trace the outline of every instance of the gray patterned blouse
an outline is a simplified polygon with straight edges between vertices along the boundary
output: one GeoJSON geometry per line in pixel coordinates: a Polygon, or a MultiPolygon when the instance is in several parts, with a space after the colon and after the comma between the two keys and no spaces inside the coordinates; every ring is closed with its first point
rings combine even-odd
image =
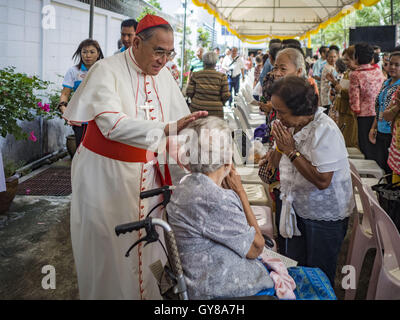
{"type": "Polygon", "coordinates": [[[240,199],[234,191],[220,188],[206,175],[199,173],[194,173],[184,177],[173,193],[167,208],[169,222],[175,234],[182,262],[190,299],[208,299],[241,296],[252,296],[263,289],[272,288],[274,284],[267,271],[260,261],[245,258],[255,237],[255,228],[248,225],[240,199]]]}

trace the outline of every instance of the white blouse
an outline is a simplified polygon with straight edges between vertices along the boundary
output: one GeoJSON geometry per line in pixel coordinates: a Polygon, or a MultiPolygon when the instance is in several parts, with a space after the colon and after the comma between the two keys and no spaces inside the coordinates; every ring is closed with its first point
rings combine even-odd
{"type": "MultiPolygon", "coordinates": [[[[335,123],[330,117],[323,113],[324,108],[319,108],[316,113],[313,121],[312,121],[300,131],[294,135],[296,149],[320,172],[334,172],[331,183],[327,189],[320,190],[313,184],[303,177],[291,162],[287,156],[283,155],[280,162],[281,196],[284,202],[283,208],[285,204],[293,217],[293,209],[298,216],[306,219],[330,221],[334,221],[343,219],[349,216],[353,210],[354,204],[350,171],[347,152],[343,136],[341,132],[335,123]]],[[[289,237],[291,237],[289,225],[289,237]]]]}

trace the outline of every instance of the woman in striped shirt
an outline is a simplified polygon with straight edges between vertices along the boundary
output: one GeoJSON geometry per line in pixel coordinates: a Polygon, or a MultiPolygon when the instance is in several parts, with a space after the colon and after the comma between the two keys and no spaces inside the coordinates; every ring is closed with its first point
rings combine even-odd
{"type": "Polygon", "coordinates": [[[208,111],[208,115],[217,116],[223,118],[223,107],[225,103],[230,97],[229,87],[227,77],[226,75],[215,70],[218,57],[214,52],[208,52],[203,55],[204,70],[193,73],[186,91],[187,96],[191,98],[190,110],[193,112],[204,110],[208,111]]]}
{"type": "Polygon", "coordinates": [[[392,181],[393,183],[400,182],[400,90],[399,88],[393,96],[392,105],[384,111],[383,116],[384,119],[391,122],[392,130],[392,137],[391,144],[389,149],[388,166],[393,170],[392,181]]]}

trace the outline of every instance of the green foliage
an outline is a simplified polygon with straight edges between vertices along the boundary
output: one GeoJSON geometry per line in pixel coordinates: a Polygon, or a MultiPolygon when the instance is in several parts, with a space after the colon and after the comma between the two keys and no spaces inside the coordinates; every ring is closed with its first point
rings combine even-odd
{"type": "Polygon", "coordinates": [[[157,0],[151,0],[147,1],[149,4],[161,11],[162,11],[162,8],[160,4],[157,0]]]}
{"type": "Polygon", "coordinates": [[[5,177],[6,178],[13,176],[16,173],[17,169],[22,168],[20,167],[24,166],[25,162],[21,160],[16,162],[12,160],[9,160],[5,159],[3,167],[4,167],[4,171],[5,177]]]}
{"type": "Polygon", "coordinates": [[[209,48],[211,43],[210,37],[210,33],[206,30],[205,30],[201,27],[197,29],[197,40],[198,44],[206,50],[207,50],[211,49],[209,48]]]}
{"type": "MultiPolygon", "coordinates": [[[[312,38],[312,46],[314,51],[323,44],[327,45],[335,44],[343,48],[345,43],[348,45],[349,35],[349,27],[369,26],[390,25],[391,21],[390,12],[391,14],[390,4],[390,0],[382,0],[375,5],[370,7],[365,7],[350,14],[340,20],[336,23],[330,25],[312,38]]],[[[393,0],[394,14],[394,22],[395,24],[400,22],[400,10],[395,9],[400,7],[400,0],[393,0]]]]}
{"type": "Polygon", "coordinates": [[[137,22],[138,22],[148,14],[155,15],[157,14],[156,11],[149,7],[145,7],[137,18],[136,17],[137,22]]]}
{"type": "MultiPolygon", "coordinates": [[[[185,47],[186,49],[184,55],[184,62],[183,79],[183,83],[184,85],[187,81],[190,64],[191,60],[193,59],[195,55],[194,51],[190,49],[192,45],[191,41],[189,40],[189,36],[192,32],[190,28],[191,27],[186,27],[186,32],[185,47]]],[[[179,70],[181,67],[181,58],[177,59],[179,70]]],[[[177,32],[179,33],[183,33],[183,29],[178,27],[177,32]]],[[[179,41],[180,47],[182,47],[183,40],[179,41]]]]}
{"type": "Polygon", "coordinates": [[[53,109],[46,111],[37,104],[42,105],[42,99],[43,93],[51,83],[43,80],[35,76],[30,77],[24,73],[19,73],[15,72],[15,67],[6,67],[0,70],[0,135],[5,138],[8,134],[12,134],[17,140],[28,139],[28,134],[18,125],[17,121],[32,121],[38,116],[42,116],[46,119],[52,118],[58,113],[53,109]]]}

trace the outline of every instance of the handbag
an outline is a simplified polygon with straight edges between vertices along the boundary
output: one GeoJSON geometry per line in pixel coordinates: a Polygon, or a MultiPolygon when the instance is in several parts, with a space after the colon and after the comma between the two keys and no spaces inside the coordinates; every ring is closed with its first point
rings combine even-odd
{"type": "Polygon", "coordinates": [[[372,186],[372,190],[376,192],[378,197],[378,201],[380,205],[393,221],[400,233],[400,183],[381,183],[382,179],[387,176],[383,176],[376,185],[372,186]]]}
{"type": "MultiPolygon", "coordinates": [[[[233,73],[233,69],[229,69],[226,73],[228,77],[232,78],[233,73]]],[[[238,55],[229,65],[229,68],[236,62],[239,57],[238,55]]]]}
{"type": "Polygon", "coordinates": [[[267,169],[268,163],[267,161],[266,163],[260,166],[259,169],[258,175],[263,182],[267,184],[272,184],[275,182],[279,181],[279,170],[275,169],[267,169]]]}

